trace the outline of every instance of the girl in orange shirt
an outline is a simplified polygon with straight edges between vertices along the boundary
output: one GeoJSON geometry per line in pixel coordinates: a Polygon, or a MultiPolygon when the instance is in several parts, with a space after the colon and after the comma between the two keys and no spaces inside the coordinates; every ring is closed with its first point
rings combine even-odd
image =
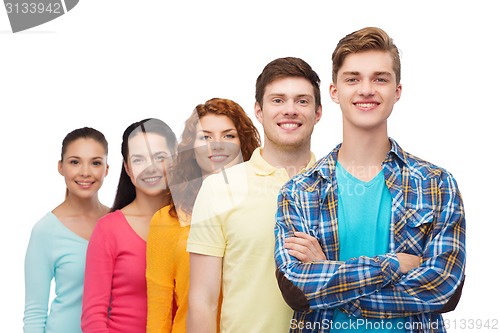
{"type": "Polygon", "coordinates": [[[188,307],[189,271],[189,254],[186,250],[187,239],[189,234],[190,218],[195,200],[204,178],[213,173],[249,159],[254,149],[261,145],[259,132],[241,106],[229,99],[213,98],[203,104],[199,104],[186,121],[178,148],[177,156],[172,169],[172,176],[169,181],[170,191],[174,204],[164,207],[154,215],[151,221],[146,253],[146,273],[148,302],[147,333],[186,333],[186,319],[188,307]]]}

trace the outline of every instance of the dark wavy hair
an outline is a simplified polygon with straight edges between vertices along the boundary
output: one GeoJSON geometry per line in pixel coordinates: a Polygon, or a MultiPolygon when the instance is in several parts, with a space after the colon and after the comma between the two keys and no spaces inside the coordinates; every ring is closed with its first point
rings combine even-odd
{"type": "Polygon", "coordinates": [[[202,171],[196,161],[194,153],[194,144],[196,137],[196,127],[200,119],[209,114],[226,116],[234,123],[240,141],[241,147],[242,157],[244,161],[249,160],[254,150],[261,145],[260,136],[258,130],[240,105],[232,100],[220,98],[212,98],[204,103],[197,105],[190,116],[185,122],[185,126],[178,147],[178,152],[173,167],[172,184],[177,184],[175,200],[175,207],[171,208],[169,212],[171,216],[177,216],[177,210],[181,210],[185,213],[190,215],[197,195],[202,183],[202,171]]]}
{"type": "MultiPolygon", "coordinates": [[[[176,136],[169,126],[161,120],[154,118],[148,118],[132,124],[124,131],[122,138],[121,152],[124,163],[127,163],[129,152],[129,139],[140,133],[153,133],[158,134],[164,137],[171,155],[174,157],[177,143],[176,136]]],[[[131,203],[136,197],[136,189],[125,169],[124,164],[123,163],[117,188],[114,202],[111,209],[111,212],[121,209],[131,203]]],[[[166,198],[166,205],[171,204],[171,197],[167,185],[166,198]]]]}

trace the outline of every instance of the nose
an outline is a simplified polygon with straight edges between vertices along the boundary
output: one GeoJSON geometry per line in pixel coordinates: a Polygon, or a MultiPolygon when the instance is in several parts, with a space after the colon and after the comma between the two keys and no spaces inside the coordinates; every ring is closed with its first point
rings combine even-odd
{"type": "Polygon", "coordinates": [[[283,114],[287,116],[293,117],[297,116],[298,112],[297,113],[295,102],[290,100],[291,101],[286,101],[283,106],[283,114]]]}
{"type": "Polygon", "coordinates": [[[224,148],[224,142],[221,141],[220,138],[218,138],[216,139],[209,144],[211,150],[223,150],[224,148]]]}
{"type": "Polygon", "coordinates": [[[89,166],[85,164],[82,164],[82,166],[80,170],[80,173],[82,177],[88,177],[90,175],[89,166]]]}
{"type": "Polygon", "coordinates": [[[374,95],[374,91],[372,82],[370,81],[372,80],[362,80],[358,86],[358,91],[359,95],[366,96],[370,96],[374,95]]]}
{"type": "Polygon", "coordinates": [[[158,161],[153,160],[155,159],[150,159],[148,162],[147,166],[143,171],[144,174],[148,174],[148,175],[157,173],[158,172],[162,170],[162,164],[158,161]]]}

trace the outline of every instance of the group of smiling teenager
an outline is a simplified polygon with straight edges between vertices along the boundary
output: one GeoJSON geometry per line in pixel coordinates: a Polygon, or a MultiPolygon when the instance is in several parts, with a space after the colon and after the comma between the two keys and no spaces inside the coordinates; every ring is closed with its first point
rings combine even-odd
{"type": "Polygon", "coordinates": [[[392,39],[381,28],[366,27],[341,38],[332,56],[333,75],[329,90],[331,99],[341,107],[344,140],[327,155],[317,161],[311,150],[311,136],[322,115],[320,79],[306,61],[296,57],[277,58],[266,65],[256,81],[254,113],[263,128],[263,146],[258,131],[242,108],[233,100],[215,98],[197,106],[187,120],[179,142],[169,126],[159,119],[145,119],[129,126],[123,134],[122,151],[123,163],[114,203],[110,209],[99,201],[98,192],[108,171],[106,138],[97,130],[86,127],[71,132],[64,138],[58,169],[66,180],[66,200],[34,225],[26,255],[25,267],[26,293],[24,332],[71,333],[253,332],[257,333],[353,331],[400,332],[446,332],[441,313],[454,309],[461,293],[465,268],[465,218],[462,200],[455,178],[444,169],[407,153],[388,134],[387,121],[402,92],[400,54],[392,39]],[[50,283],[54,278],[56,297],[49,306],[50,283]]]}

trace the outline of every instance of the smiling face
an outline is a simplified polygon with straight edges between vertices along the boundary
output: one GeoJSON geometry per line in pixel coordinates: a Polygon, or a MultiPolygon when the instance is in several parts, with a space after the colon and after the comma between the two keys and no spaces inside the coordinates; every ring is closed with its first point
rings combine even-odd
{"type": "Polygon", "coordinates": [[[84,138],[80,138],[68,144],[62,159],[58,164],[58,170],[60,174],[64,176],[69,195],[74,195],[81,198],[90,198],[96,195],[98,191],[101,187],[108,172],[107,158],[105,149],[102,144],[93,139],[84,138]]]}
{"type": "Polygon", "coordinates": [[[166,189],[167,185],[166,173],[171,163],[171,154],[168,148],[167,143],[164,137],[155,133],[140,133],[130,138],[128,142],[129,156],[125,165],[125,169],[136,189],[136,191],[140,191],[150,196],[156,196],[160,194],[166,189]]]}
{"type": "Polygon", "coordinates": [[[265,138],[265,145],[271,145],[280,150],[290,150],[305,148],[309,149],[311,137],[315,124],[320,120],[322,112],[321,105],[316,109],[313,87],[311,83],[306,79],[301,77],[285,77],[273,81],[266,86],[263,97],[262,106],[257,103],[255,105],[255,113],[258,120],[263,125],[265,138]]]}
{"type": "Polygon", "coordinates": [[[331,84],[330,89],[330,93],[332,100],[340,105],[343,115],[344,129],[355,128],[366,130],[380,129],[387,131],[387,120],[393,109],[394,104],[399,100],[402,89],[401,84],[396,84],[396,77],[393,67],[393,61],[389,52],[377,51],[367,51],[348,55],[345,59],[343,64],[338,71],[337,82],[331,84]]]}
{"type": "Polygon", "coordinates": [[[229,167],[242,161],[240,140],[235,126],[232,120],[228,117],[223,115],[207,114],[201,118],[196,127],[196,137],[194,144],[195,159],[202,172],[203,179],[210,174],[219,171],[224,167],[229,167]]]}

